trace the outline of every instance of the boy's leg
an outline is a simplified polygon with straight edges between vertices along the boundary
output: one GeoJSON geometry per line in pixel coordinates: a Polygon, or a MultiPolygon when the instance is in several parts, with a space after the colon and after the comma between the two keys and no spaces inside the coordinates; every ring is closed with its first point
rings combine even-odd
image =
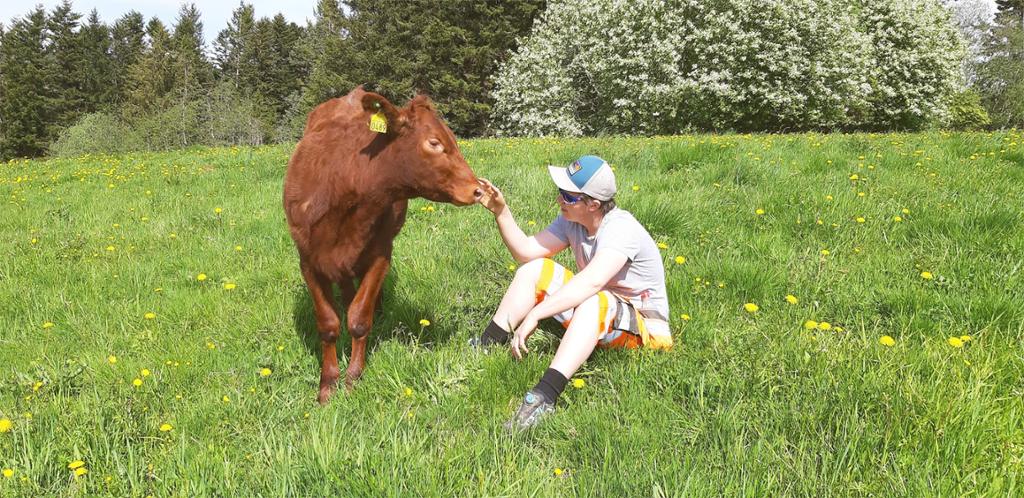
{"type": "Polygon", "coordinates": [[[602,318],[602,313],[607,317],[615,317],[617,302],[613,299],[605,299],[606,303],[602,310],[600,295],[596,295],[587,299],[576,308],[573,314],[573,318],[562,339],[549,368],[556,370],[566,378],[572,377],[583,363],[590,357],[602,336],[606,333],[610,323],[602,318]]]}
{"type": "Polygon", "coordinates": [[[555,273],[569,272],[549,259],[541,258],[528,262],[517,269],[515,275],[492,318],[491,322],[477,342],[484,346],[497,343],[507,343],[511,332],[537,303],[538,286],[545,277],[549,280],[548,285],[556,277],[555,273]]]}
{"type": "Polygon", "coordinates": [[[610,325],[610,319],[615,316],[617,303],[614,299],[608,299],[608,293],[602,291],[581,303],[572,313],[572,319],[562,339],[551,364],[536,386],[527,393],[523,402],[516,414],[505,426],[510,429],[515,428],[525,429],[533,426],[544,415],[554,410],[554,405],[567,384],[569,379],[590,356],[610,325]]]}

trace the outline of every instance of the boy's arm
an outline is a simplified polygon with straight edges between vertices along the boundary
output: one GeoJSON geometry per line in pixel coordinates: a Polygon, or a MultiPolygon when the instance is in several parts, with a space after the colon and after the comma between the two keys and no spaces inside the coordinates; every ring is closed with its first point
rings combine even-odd
{"type": "Polygon", "coordinates": [[[521,264],[538,258],[551,256],[563,250],[568,245],[547,230],[542,231],[535,236],[527,236],[517,224],[500,191],[484,178],[479,180],[484,190],[484,194],[479,201],[495,215],[495,220],[504,243],[515,260],[521,264]]]}

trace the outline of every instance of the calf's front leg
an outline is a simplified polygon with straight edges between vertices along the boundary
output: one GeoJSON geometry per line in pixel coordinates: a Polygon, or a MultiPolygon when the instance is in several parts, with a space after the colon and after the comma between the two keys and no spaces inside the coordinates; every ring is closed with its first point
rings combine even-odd
{"type": "Polygon", "coordinates": [[[336,342],[340,333],[340,320],[335,307],[332,284],[329,278],[315,271],[306,264],[301,264],[302,272],[313,301],[316,322],[322,349],[321,377],[317,400],[321,404],[326,404],[335,390],[340,373],[336,348],[336,342]]]}
{"type": "Polygon", "coordinates": [[[365,350],[367,342],[367,337],[372,327],[375,309],[378,304],[383,282],[390,266],[390,258],[386,256],[381,256],[375,259],[361,279],[355,297],[347,311],[348,331],[352,338],[352,352],[346,372],[346,386],[350,391],[363,372],[365,364],[365,350]]]}

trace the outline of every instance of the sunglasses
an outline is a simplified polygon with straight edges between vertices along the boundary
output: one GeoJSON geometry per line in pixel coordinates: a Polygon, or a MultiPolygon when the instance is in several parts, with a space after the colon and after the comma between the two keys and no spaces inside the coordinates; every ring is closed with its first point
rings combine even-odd
{"type": "Polygon", "coordinates": [[[559,189],[559,193],[562,199],[565,203],[570,205],[574,204],[578,202],[582,199],[582,195],[575,195],[562,189],[559,189]]]}

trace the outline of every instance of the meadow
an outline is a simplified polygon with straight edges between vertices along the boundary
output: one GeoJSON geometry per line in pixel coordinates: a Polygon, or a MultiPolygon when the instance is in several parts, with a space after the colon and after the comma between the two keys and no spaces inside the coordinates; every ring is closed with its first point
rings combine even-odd
{"type": "MultiPolygon", "coordinates": [[[[768,496],[1021,496],[1024,486],[1024,133],[1014,131],[976,134],[712,135],[643,138],[470,140],[459,143],[472,168],[502,189],[521,226],[530,234],[543,229],[558,211],[545,164],[563,164],[587,152],[601,155],[616,168],[619,206],[633,212],[660,244],[665,261],[676,346],[671,352],[598,351],[578,374],[554,416],[527,433],[508,434],[501,426],[545,369],[557,343],[556,326],[545,324],[522,363],[500,350],[481,355],[465,343],[485,326],[515,268],[486,209],[412,200],[370,340],[366,374],[352,393],[339,392],[326,407],[315,403],[320,366],[312,310],[281,208],[281,182],[292,146],[207,149],[0,163],[0,496],[686,496],[723,495],[768,496]]],[[[350,349],[343,332],[340,355],[350,349]]]]}

